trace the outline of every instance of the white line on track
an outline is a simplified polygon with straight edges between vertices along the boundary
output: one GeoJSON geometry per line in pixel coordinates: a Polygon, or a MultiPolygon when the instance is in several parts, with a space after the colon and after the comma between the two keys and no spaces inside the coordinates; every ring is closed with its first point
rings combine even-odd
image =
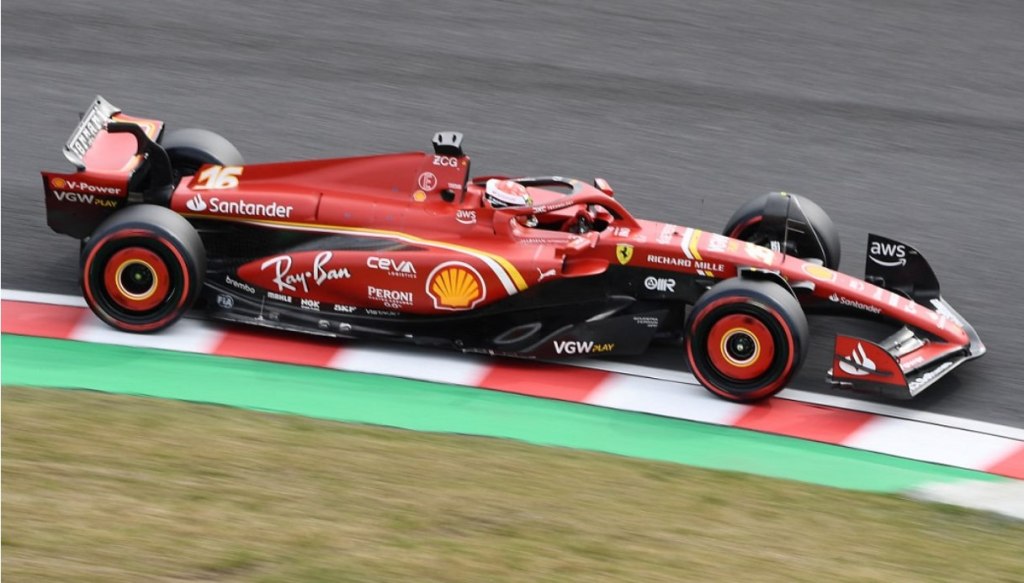
{"type": "MultiPolygon", "coordinates": [[[[806,403],[862,412],[965,430],[1024,441],[1024,428],[1018,428],[982,421],[905,408],[894,405],[865,401],[839,395],[817,393],[795,389],[786,389],[778,393],[777,397],[806,403]]],[[[571,365],[582,367],[660,380],[664,380],[700,386],[695,377],[689,372],[625,363],[589,359],[572,361],[571,365]]]]}
{"type": "Polygon", "coordinates": [[[960,430],[955,431],[945,427],[921,423],[910,423],[889,417],[879,416],[872,419],[842,442],[843,446],[909,458],[983,471],[1009,456],[1019,447],[1019,443],[1002,437],[960,430]]]}
{"type": "Polygon", "coordinates": [[[74,340],[95,343],[148,348],[205,354],[211,353],[223,336],[223,332],[200,320],[180,320],[169,328],[157,334],[135,334],[115,330],[89,312],[72,332],[70,338],[74,340]]]}
{"type": "Polygon", "coordinates": [[[701,387],[692,389],[688,386],[681,390],[678,382],[621,374],[617,374],[600,385],[585,401],[589,404],[604,407],[652,414],[720,425],[731,425],[747,411],[747,406],[727,401],[716,397],[701,387]]]}
{"type": "Polygon", "coordinates": [[[478,357],[468,356],[464,359],[458,352],[442,355],[405,350],[400,347],[371,347],[346,346],[327,366],[331,368],[359,372],[394,376],[398,375],[403,376],[402,371],[415,371],[414,377],[419,380],[474,386],[483,378],[489,368],[487,364],[478,357]]]}
{"type": "Polygon", "coordinates": [[[88,307],[85,301],[82,297],[68,295],[16,290],[0,289],[0,299],[7,300],[46,304],[79,307],[88,307]]]}

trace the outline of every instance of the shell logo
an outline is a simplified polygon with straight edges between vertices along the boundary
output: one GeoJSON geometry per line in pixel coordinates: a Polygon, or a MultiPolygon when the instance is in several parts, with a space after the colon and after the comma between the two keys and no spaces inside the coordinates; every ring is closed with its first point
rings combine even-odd
{"type": "Polygon", "coordinates": [[[461,310],[471,309],[484,299],[486,292],[486,287],[483,279],[478,271],[471,266],[463,262],[451,261],[439,265],[432,271],[427,279],[426,291],[433,300],[436,309],[461,310]]]}
{"type": "Polygon", "coordinates": [[[59,177],[55,177],[51,179],[51,184],[54,188],[61,189],[65,188],[67,184],[65,179],[59,177]]]}

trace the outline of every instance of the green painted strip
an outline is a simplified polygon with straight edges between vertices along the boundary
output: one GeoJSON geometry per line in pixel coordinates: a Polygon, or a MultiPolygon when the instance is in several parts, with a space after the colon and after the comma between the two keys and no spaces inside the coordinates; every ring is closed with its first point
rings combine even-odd
{"type": "Polygon", "coordinates": [[[415,430],[511,438],[533,443],[607,452],[628,456],[681,463],[700,467],[746,472],[850,489],[895,492],[927,483],[965,479],[1000,481],[1002,477],[779,436],[572,403],[550,401],[492,391],[372,375],[175,352],[8,335],[2,335],[0,382],[11,385],[89,389],[108,392],[203,402],[335,420],[391,426],[415,430]]]}

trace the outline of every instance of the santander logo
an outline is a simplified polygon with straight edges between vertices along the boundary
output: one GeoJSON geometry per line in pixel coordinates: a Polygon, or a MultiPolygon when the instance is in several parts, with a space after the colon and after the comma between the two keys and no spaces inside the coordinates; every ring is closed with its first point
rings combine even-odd
{"type": "Polygon", "coordinates": [[[870,374],[877,371],[876,363],[869,358],[862,344],[858,343],[856,348],[852,352],[849,357],[855,365],[843,360],[838,363],[841,370],[848,374],[856,376],[862,376],[870,374]]]}
{"type": "Polygon", "coordinates": [[[295,208],[291,205],[285,205],[277,202],[263,203],[250,203],[243,199],[233,200],[226,200],[213,196],[208,201],[203,198],[201,194],[197,193],[185,203],[186,208],[193,212],[206,212],[210,213],[282,219],[290,218],[295,208]]]}
{"type": "Polygon", "coordinates": [[[193,198],[186,202],[186,207],[190,210],[196,212],[201,212],[207,209],[207,205],[200,194],[196,194],[193,198]]]}

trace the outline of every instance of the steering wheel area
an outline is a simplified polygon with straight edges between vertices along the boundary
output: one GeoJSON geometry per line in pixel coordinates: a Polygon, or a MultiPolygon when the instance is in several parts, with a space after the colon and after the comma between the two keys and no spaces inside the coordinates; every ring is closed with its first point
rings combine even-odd
{"type": "MultiPolygon", "coordinates": [[[[536,188],[530,192],[533,204],[518,206],[508,206],[494,209],[517,223],[531,228],[580,234],[594,231],[601,232],[613,223],[626,228],[640,228],[639,223],[620,203],[606,192],[577,179],[550,176],[507,179],[527,188],[536,188]]],[[[474,184],[483,185],[489,178],[474,179],[474,184]]]]}
{"type": "Polygon", "coordinates": [[[534,226],[576,234],[582,234],[595,230],[602,230],[607,227],[609,220],[600,220],[599,215],[607,216],[607,213],[599,211],[599,206],[593,203],[576,202],[572,200],[586,194],[590,187],[581,180],[552,176],[550,177],[534,177],[518,178],[514,181],[526,187],[541,188],[555,192],[561,191],[565,196],[549,200],[539,200],[536,208],[537,212],[530,217],[539,217],[539,220],[532,220],[534,226]],[[546,221],[543,216],[549,217],[546,221]]]}
{"type": "MultiPolygon", "coordinates": [[[[562,224],[560,231],[576,234],[582,234],[594,230],[604,230],[595,228],[597,224],[595,205],[589,203],[586,207],[579,209],[573,217],[562,224]]],[[[608,226],[606,222],[604,226],[608,226]]]]}

